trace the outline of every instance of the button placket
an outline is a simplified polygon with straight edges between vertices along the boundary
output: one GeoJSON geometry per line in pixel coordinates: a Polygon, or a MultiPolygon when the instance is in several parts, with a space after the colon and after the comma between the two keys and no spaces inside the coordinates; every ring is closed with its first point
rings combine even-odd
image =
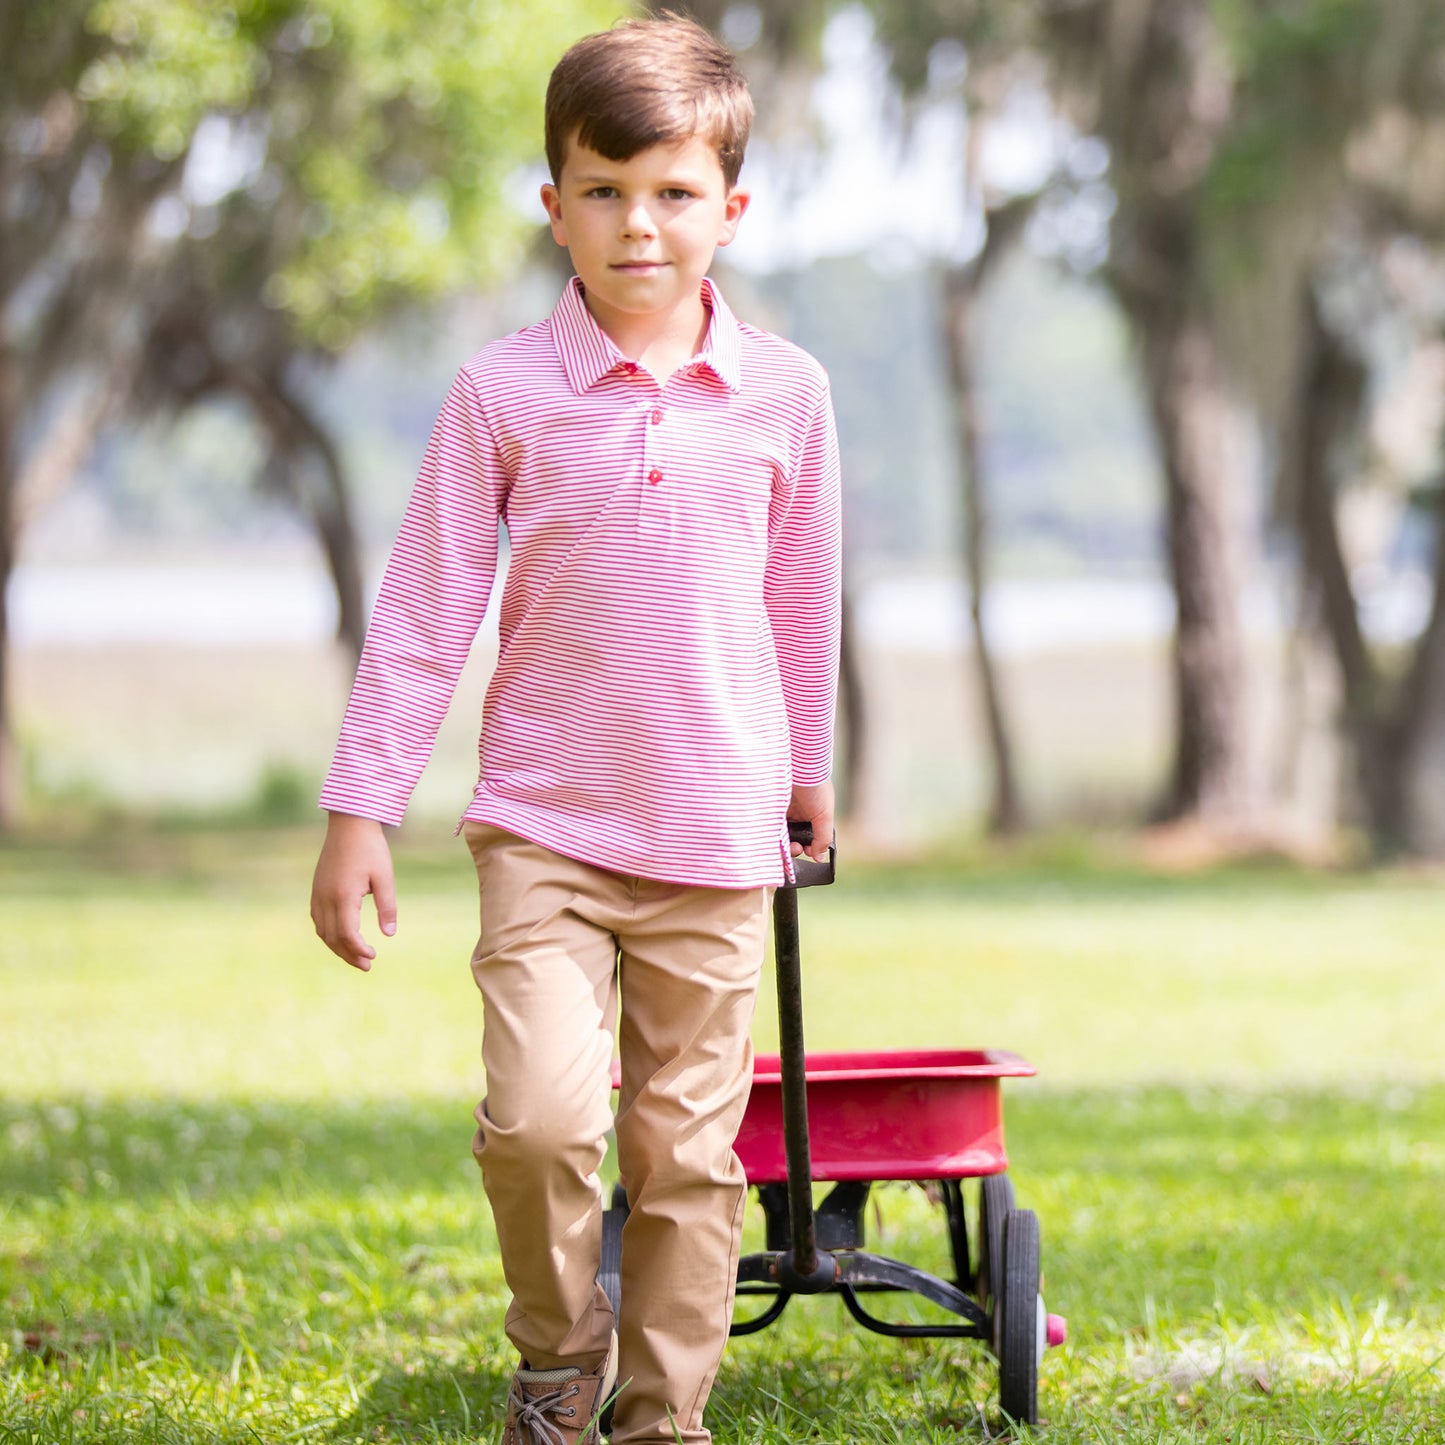
{"type": "Polygon", "coordinates": [[[642,481],[640,505],[640,529],[646,532],[661,532],[664,521],[672,512],[665,447],[666,411],[659,398],[648,399],[642,415],[642,481]]]}

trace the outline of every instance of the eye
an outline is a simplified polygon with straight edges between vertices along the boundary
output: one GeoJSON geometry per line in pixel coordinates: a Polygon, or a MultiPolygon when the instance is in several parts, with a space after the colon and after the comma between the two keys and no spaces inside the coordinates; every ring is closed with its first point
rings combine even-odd
{"type": "Polygon", "coordinates": [[[614,187],[602,185],[590,188],[585,194],[588,198],[607,199],[616,198],[617,192],[614,187]]]}
{"type": "Polygon", "coordinates": [[[662,198],[672,202],[682,201],[692,198],[694,192],[682,187],[667,187],[662,192],[662,198]]]}

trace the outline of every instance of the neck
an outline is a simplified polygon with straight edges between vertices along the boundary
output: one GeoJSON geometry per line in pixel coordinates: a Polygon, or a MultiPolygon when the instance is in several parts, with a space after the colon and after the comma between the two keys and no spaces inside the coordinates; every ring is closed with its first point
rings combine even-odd
{"type": "Polygon", "coordinates": [[[603,331],[626,358],[641,364],[661,382],[686,364],[703,347],[711,314],[699,293],[667,312],[641,315],[618,311],[598,303],[590,292],[584,295],[588,309],[603,331]]]}

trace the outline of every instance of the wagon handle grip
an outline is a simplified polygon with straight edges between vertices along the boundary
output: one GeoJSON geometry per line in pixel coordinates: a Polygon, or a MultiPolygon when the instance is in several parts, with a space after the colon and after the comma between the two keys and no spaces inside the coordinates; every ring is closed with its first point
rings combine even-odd
{"type": "MultiPolygon", "coordinates": [[[[824,860],[815,860],[804,854],[792,860],[795,883],[784,886],[793,887],[827,886],[835,881],[837,846],[836,831],[831,839],[828,855],[824,860]]],[[[798,843],[806,848],[813,841],[813,831],[811,823],[789,819],[787,823],[789,843],[798,843]]]]}

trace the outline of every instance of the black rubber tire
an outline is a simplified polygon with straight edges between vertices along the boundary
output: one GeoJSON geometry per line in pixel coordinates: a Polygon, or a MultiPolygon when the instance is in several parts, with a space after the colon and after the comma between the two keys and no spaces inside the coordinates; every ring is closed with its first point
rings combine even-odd
{"type": "Polygon", "coordinates": [[[1003,1234],[1004,1220],[1015,1207],[1013,1186],[1005,1173],[985,1177],[981,1180],[977,1242],[979,1255],[975,1279],[975,1290],[978,1301],[987,1310],[992,1310],[994,1297],[1003,1274],[1003,1234]]]}
{"type": "Polygon", "coordinates": [[[1004,1219],[1003,1260],[1003,1282],[1000,1299],[994,1313],[995,1349],[999,1361],[1000,1403],[1003,1414],[1017,1424],[1037,1424],[1038,1316],[1040,1277],[1040,1233],[1038,1217],[1030,1210],[1014,1210],[1004,1219]]]}
{"type": "Polygon", "coordinates": [[[620,1208],[615,1206],[604,1211],[600,1263],[598,1278],[613,1308],[614,1317],[620,1312],[620,1275],[622,1252],[622,1230],[629,1213],[625,1204],[620,1208]]]}
{"type": "MultiPolygon", "coordinates": [[[[620,1274],[622,1254],[622,1230],[629,1213],[625,1192],[618,1185],[614,1190],[612,1207],[604,1211],[602,1239],[598,1280],[606,1293],[616,1319],[620,1310],[620,1274]]],[[[613,1406],[609,1404],[604,1407],[599,1422],[600,1434],[605,1438],[611,1434],[613,1406]]]]}

